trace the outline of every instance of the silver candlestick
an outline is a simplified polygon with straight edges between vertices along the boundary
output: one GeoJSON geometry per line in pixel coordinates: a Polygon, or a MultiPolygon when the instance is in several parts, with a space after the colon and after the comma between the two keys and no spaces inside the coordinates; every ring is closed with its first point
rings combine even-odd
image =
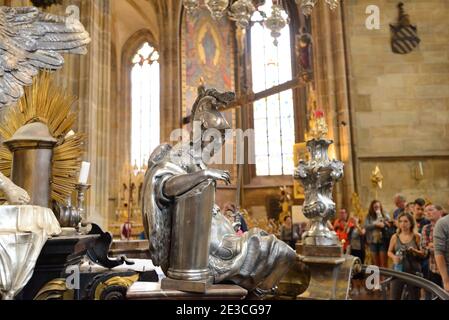
{"type": "Polygon", "coordinates": [[[79,183],[80,184],[76,184],[77,196],[77,204],[79,215],[81,218],[81,223],[86,223],[87,221],[87,211],[85,205],[85,196],[86,192],[90,189],[91,185],[87,184],[79,183]]]}

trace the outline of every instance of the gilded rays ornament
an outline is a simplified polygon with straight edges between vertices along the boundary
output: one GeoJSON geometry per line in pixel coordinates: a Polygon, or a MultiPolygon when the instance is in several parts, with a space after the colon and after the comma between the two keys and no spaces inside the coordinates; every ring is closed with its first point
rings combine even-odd
{"type": "MultiPolygon", "coordinates": [[[[41,122],[47,125],[53,138],[57,139],[58,141],[54,149],[52,168],[52,191],[51,195],[52,199],[60,203],[65,203],[75,189],[82,159],[82,147],[85,137],[83,134],[73,132],[72,128],[76,120],[76,115],[71,112],[71,107],[76,100],[76,98],[54,84],[50,72],[42,72],[38,77],[33,80],[33,85],[25,89],[25,94],[16,106],[10,109],[6,115],[0,130],[0,136],[3,141],[10,139],[18,129],[27,124],[34,122],[41,122]]],[[[12,153],[4,146],[0,146],[0,169],[4,175],[9,177],[11,173],[12,161],[12,153]]]]}

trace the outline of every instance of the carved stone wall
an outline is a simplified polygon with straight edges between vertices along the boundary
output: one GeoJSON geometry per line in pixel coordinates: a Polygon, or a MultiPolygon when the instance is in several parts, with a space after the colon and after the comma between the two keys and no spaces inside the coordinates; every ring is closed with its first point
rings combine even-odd
{"type": "Polygon", "coordinates": [[[427,198],[444,206],[448,205],[449,179],[448,168],[449,164],[449,48],[447,39],[449,39],[449,2],[444,0],[403,1],[406,13],[410,15],[411,24],[416,24],[421,42],[418,48],[411,53],[405,55],[393,54],[390,44],[390,24],[396,23],[398,18],[397,1],[379,0],[374,2],[367,0],[351,0],[344,7],[348,49],[352,109],[354,122],[354,150],[357,163],[357,179],[362,201],[366,207],[376,195],[370,184],[370,175],[375,166],[379,165],[384,177],[383,189],[378,192],[378,196],[390,213],[394,206],[392,199],[395,193],[403,192],[409,202],[418,197],[427,198]],[[368,30],[365,25],[367,5],[376,4],[380,11],[380,30],[368,30]],[[421,176],[420,161],[423,175],[421,176]]]}

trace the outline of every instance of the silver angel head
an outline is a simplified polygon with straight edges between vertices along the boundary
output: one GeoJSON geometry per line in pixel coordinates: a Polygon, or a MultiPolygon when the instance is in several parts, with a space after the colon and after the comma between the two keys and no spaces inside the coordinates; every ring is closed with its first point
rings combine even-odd
{"type": "Polygon", "coordinates": [[[235,100],[235,93],[229,92],[220,93],[215,89],[210,89],[206,90],[202,86],[198,92],[199,94],[192,108],[192,122],[199,121],[204,129],[213,129],[223,130],[230,129],[231,127],[225,117],[219,110],[220,107],[229,105],[233,101],[235,100]]]}

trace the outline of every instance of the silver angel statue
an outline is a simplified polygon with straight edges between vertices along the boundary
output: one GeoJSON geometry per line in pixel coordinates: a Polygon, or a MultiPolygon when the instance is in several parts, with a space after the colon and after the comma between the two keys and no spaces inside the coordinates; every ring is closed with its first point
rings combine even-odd
{"type": "Polygon", "coordinates": [[[230,127],[224,116],[217,110],[222,105],[227,105],[235,98],[233,93],[221,93],[213,89],[207,90],[200,88],[198,97],[192,109],[192,118],[193,128],[191,141],[173,147],[166,144],[160,146],[155,150],[150,158],[145,178],[142,204],[145,228],[150,244],[150,255],[154,264],[160,266],[169,278],[180,280],[197,281],[212,279],[214,283],[230,281],[256,293],[264,293],[272,290],[296,260],[296,253],[287,245],[276,238],[258,229],[253,229],[241,236],[236,235],[231,223],[222,214],[215,204],[216,181],[230,182],[229,172],[208,168],[203,159],[204,150],[208,150],[202,136],[207,131],[208,135],[214,130],[215,143],[224,144],[224,132],[230,127]]]}
{"type": "Polygon", "coordinates": [[[90,41],[89,35],[79,21],[71,16],[63,17],[41,12],[36,7],[0,7],[0,108],[13,104],[23,96],[23,86],[31,86],[33,77],[37,75],[38,71],[43,69],[54,70],[61,68],[64,63],[61,53],[85,54],[87,51],[86,46],[90,41]]]}

